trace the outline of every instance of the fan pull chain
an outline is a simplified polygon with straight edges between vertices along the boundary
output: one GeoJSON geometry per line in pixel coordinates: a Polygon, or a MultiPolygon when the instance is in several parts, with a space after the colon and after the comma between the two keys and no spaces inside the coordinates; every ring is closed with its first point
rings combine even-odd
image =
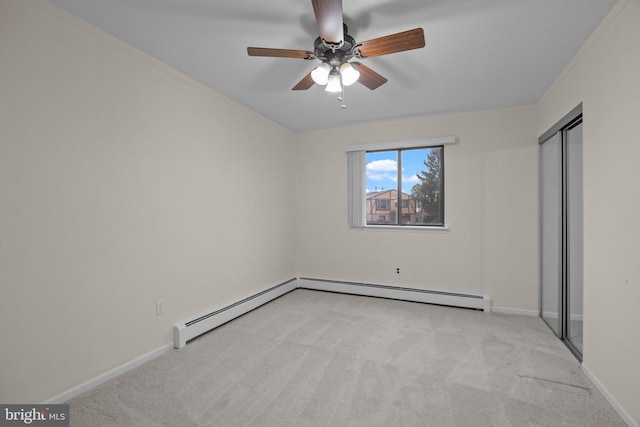
{"type": "Polygon", "coordinates": [[[341,87],[342,91],[339,94],[337,98],[338,102],[342,102],[341,103],[340,107],[343,109],[346,109],[347,107],[345,99],[345,87],[342,83],[342,75],[341,77],[341,87]]]}

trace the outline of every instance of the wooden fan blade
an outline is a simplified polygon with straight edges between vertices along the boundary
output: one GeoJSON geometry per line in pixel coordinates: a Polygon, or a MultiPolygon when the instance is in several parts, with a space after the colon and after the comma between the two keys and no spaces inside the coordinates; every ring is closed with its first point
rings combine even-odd
{"type": "Polygon", "coordinates": [[[311,58],[312,52],[302,50],[284,49],[263,48],[253,47],[248,47],[247,50],[249,56],[277,57],[286,58],[309,59],[311,58]]]}
{"type": "Polygon", "coordinates": [[[351,64],[356,70],[360,72],[359,82],[371,90],[375,90],[376,89],[387,82],[387,79],[363,64],[356,62],[351,62],[351,64]]]}
{"type": "Polygon", "coordinates": [[[294,90],[306,90],[312,87],[314,83],[314,82],[311,76],[311,73],[309,73],[297,84],[291,89],[294,90]]]}
{"type": "Polygon", "coordinates": [[[312,3],[316,19],[320,33],[320,37],[328,43],[338,45],[342,43],[344,34],[343,23],[342,0],[312,0],[312,3]]]}
{"type": "Polygon", "coordinates": [[[422,28],[417,28],[411,30],[382,37],[363,42],[359,48],[360,57],[371,57],[384,55],[414,49],[425,47],[424,33],[422,28]]]}

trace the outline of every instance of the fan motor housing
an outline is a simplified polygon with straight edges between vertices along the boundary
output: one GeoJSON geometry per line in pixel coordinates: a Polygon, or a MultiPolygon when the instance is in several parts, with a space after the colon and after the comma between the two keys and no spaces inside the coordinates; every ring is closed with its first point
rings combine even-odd
{"type": "Polygon", "coordinates": [[[347,34],[348,29],[346,24],[343,24],[344,31],[343,42],[340,46],[334,46],[325,42],[322,38],[318,37],[314,43],[314,53],[316,57],[322,61],[327,63],[333,67],[337,67],[354,57],[353,48],[356,44],[354,38],[347,34]]]}

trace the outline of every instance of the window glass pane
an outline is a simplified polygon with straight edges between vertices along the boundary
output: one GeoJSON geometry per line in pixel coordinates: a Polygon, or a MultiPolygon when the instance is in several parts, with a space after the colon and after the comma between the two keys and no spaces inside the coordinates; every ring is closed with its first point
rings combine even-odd
{"type": "Polygon", "coordinates": [[[402,192],[403,206],[400,217],[401,224],[420,225],[444,225],[443,176],[443,147],[432,147],[428,148],[405,150],[401,151],[402,183],[402,192]]]}
{"type": "Polygon", "coordinates": [[[371,152],[366,152],[366,200],[365,204],[367,225],[444,225],[443,146],[371,152]]]}
{"type": "Polygon", "coordinates": [[[395,151],[367,152],[366,157],[366,225],[391,224],[397,224],[397,204],[396,199],[397,195],[398,175],[398,153],[395,149],[395,151]]]}

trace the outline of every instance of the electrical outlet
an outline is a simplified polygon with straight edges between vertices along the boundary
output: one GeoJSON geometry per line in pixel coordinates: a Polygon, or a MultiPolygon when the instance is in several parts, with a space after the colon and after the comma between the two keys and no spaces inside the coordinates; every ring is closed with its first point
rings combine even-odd
{"type": "Polygon", "coordinates": [[[156,316],[163,315],[165,310],[165,304],[164,300],[158,300],[156,303],[156,316]]]}
{"type": "Polygon", "coordinates": [[[398,266],[396,269],[396,274],[399,275],[400,273],[400,269],[398,266]]]}

